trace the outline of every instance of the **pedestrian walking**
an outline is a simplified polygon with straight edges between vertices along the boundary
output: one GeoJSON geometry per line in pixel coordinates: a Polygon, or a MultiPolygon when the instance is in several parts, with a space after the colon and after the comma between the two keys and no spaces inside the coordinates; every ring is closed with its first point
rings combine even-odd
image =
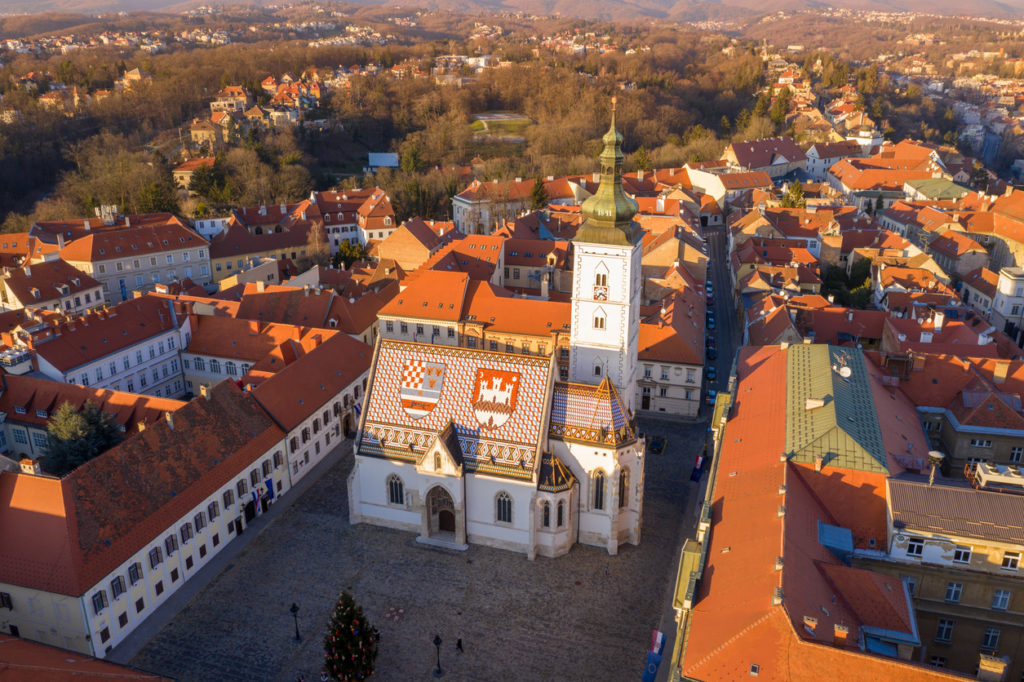
{"type": "Polygon", "coordinates": [[[463,644],[461,638],[458,638],[456,644],[456,648],[458,653],[460,654],[464,653],[463,644]]]}

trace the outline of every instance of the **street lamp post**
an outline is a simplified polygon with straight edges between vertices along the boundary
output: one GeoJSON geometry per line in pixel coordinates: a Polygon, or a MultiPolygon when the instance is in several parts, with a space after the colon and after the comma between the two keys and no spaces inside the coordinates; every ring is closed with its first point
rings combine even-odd
{"type": "Polygon", "coordinates": [[[444,673],[441,667],[440,662],[440,647],[442,643],[442,640],[439,635],[435,634],[433,641],[437,651],[437,666],[433,673],[433,677],[438,678],[442,677],[444,673]]]}
{"type": "Polygon", "coordinates": [[[297,614],[299,610],[297,604],[293,603],[290,608],[290,612],[293,616],[295,624],[295,641],[301,641],[301,637],[299,632],[297,620],[297,614]]]}

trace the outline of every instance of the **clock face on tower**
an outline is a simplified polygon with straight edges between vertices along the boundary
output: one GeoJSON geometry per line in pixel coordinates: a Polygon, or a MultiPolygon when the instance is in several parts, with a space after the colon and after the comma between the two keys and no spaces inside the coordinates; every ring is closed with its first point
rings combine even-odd
{"type": "Polygon", "coordinates": [[[607,301],[608,297],[608,286],[594,285],[593,300],[598,301],[607,301]]]}

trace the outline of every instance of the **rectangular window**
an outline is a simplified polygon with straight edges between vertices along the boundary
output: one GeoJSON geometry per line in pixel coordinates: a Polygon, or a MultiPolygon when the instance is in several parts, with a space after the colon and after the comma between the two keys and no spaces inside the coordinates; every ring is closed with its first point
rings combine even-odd
{"type": "Polygon", "coordinates": [[[984,650],[988,650],[993,651],[997,649],[1001,633],[1000,628],[987,627],[984,634],[981,648],[984,650]]]}
{"type": "Polygon", "coordinates": [[[447,334],[448,338],[454,338],[455,336],[455,332],[454,328],[449,327],[447,330],[447,334]]]}
{"type": "Polygon", "coordinates": [[[145,608],[144,598],[140,598],[135,603],[136,612],[139,613],[145,608]]]}
{"type": "Polygon", "coordinates": [[[223,501],[225,509],[226,509],[232,506],[234,502],[234,494],[232,490],[226,490],[223,494],[223,501]]]}
{"type": "Polygon", "coordinates": [[[155,569],[162,561],[162,553],[160,547],[155,547],[150,550],[149,555],[149,560],[151,569],[155,569]]]}
{"type": "Polygon", "coordinates": [[[1004,552],[1002,563],[1002,568],[1009,570],[1018,570],[1020,558],[1020,553],[1016,552],[1004,552]]]}
{"type": "Polygon", "coordinates": [[[945,601],[951,603],[959,603],[962,594],[963,584],[954,582],[948,582],[945,597],[945,601]]]}
{"type": "Polygon", "coordinates": [[[180,534],[181,540],[183,544],[187,543],[193,536],[192,528],[190,523],[187,522],[180,527],[180,534]]]}
{"type": "Polygon", "coordinates": [[[123,576],[118,575],[111,582],[111,588],[112,598],[116,600],[120,595],[126,591],[126,585],[123,576]]]}
{"type": "Polygon", "coordinates": [[[1011,448],[1010,458],[1010,462],[1015,463],[1020,463],[1023,455],[1024,455],[1024,447],[1020,446],[1016,446],[1011,448]]]}
{"type": "Polygon", "coordinates": [[[993,596],[992,604],[991,608],[995,610],[1007,610],[1009,604],[1011,593],[1009,590],[1004,590],[998,589],[994,591],[993,596]]]}
{"type": "Polygon", "coordinates": [[[993,442],[989,439],[972,439],[969,444],[973,447],[987,448],[991,448],[993,442]]]}
{"type": "Polygon", "coordinates": [[[946,658],[939,656],[932,656],[930,660],[930,664],[935,667],[940,668],[946,668],[946,658]]]}
{"type": "Polygon", "coordinates": [[[165,550],[168,557],[172,556],[178,548],[178,543],[177,536],[173,534],[170,535],[165,538],[165,550]]]}
{"type": "Polygon", "coordinates": [[[910,538],[908,542],[907,551],[908,556],[920,558],[923,553],[924,542],[922,538],[910,538]]]}
{"type": "Polygon", "coordinates": [[[938,642],[943,642],[947,643],[950,642],[952,637],[955,621],[947,619],[939,619],[935,640],[938,642]]]}
{"type": "Polygon", "coordinates": [[[202,531],[206,524],[205,514],[201,511],[195,515],[193,521],[196,533],[202,531]]]}
{"type": "Polygon", "coordinates": [[[207,515],[211,521],[215,519],[219,516],[219,506],[216,500],[209,503],[207,510],[207,515]]]}
{"type": "Polygon", "coordinates": [[[972,548],[965,546],[956,546],[954,553],[953,561],[960,563],[969,563],[971,558],[972,548]]]}
{"type": "Polygon", "coordinates": [[[95,614],[100,614],[106,606],[108,606],[107,596],[104,590],[100,590],[92,595],[92,601],[93,609],[95,614]]]}
{"type": "Polygon", "coordinates": [[[128,574],[130,583],[134,585],[141,580],[141,564],[138,562],[133,562],[128,568],[128,574]]]}
{"type": "Polygon", "coordinates": [[[393,321],[389,320],[385,322],[385,326],[386,332],[391,333],[394,331],[393,326],[394,328],[393,321]]]}

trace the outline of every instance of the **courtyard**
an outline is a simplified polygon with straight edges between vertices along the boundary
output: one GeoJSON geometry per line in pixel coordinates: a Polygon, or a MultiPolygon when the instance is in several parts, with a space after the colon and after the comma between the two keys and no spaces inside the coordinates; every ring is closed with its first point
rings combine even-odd
{"type": "Polygon", "coordinates": [[[473,545],[463,552],[428,547],[416,542],[413,534],[365,525],[349,526],[346,480],[352,465],[351,440],[341,444],[350,451],[249,544],[131,659],[131,665],[182,680],[318,680],[323,658],[322,641],[338,593],[349,589],[381,636],[374,680],[427,680],[435,665],[434,634],[442,636],[441,663],[447,680],[638,680],[653,629],[673,630],[666,608],[673,587],[679,548],[692,523],[696,484],[689,481],[694,458],[703,447],[706,424],[640,420],[646,434],[668,436],[666,452],[647,458],[643,535],[640,546],[625,546],[612,558],[602,548],[577,546],[564,558],[528,561],[524,555],[473,545]],[[290,605],[299,604],[298,625],[303,640],[296,642],[290,605]],[[463,641],[464,654],[454,650],[457,638],[463,641]]]}

